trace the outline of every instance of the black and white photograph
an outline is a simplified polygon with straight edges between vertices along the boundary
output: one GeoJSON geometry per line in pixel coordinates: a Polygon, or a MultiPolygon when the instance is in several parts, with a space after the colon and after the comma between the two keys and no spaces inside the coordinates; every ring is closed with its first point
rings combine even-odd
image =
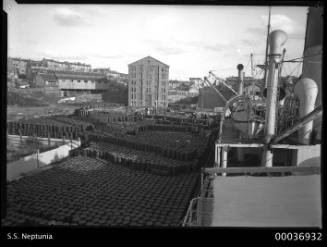
{"type": "MultiPolygon", "coordinates": [[[[30,4],[18,3],[14,0],[4,0],[3,9],[7,16],[7,56],[4,58],[7,98],[2,140],[6,141],[3,157],[5,172],[2,177],[5,181],[5,209],[0,224],[5,227],[129,228],[215,228],[226,227],[265,228],[270,227],[322,229],[321,151],[322,139],[322,91],[323,5],[264,5],[94,4],[30,4]]],[[[291,236],[280,233],[273,236],[277,242],[291,236]]],[[[52,238],[49,234],[33,236],[37,239],[52,238]]],[[[303,239],[312,240],[313,235],[302,235],[303,239]]],[[[21,234],[18,238],[32,238],[21,234]]]]}

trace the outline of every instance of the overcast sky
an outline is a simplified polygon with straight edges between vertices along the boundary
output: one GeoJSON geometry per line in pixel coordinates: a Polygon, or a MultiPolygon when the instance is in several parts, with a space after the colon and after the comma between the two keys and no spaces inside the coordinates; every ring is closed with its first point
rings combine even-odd
{"type": "MultiPolygon", "coordinates": [[[[124,73],[128,72],[128,64],[149,55],[165,63],[170,65],[169,79],[183,79],[188,80],[189,77],[202,77],[207,75],[209,70],[213,70],[218,76],[225,77],[231,75],[237,75],[236,67],[238,63],[243,63],[246,69],[246,75],[250,75],[250,53],[254,54],[254,64],[262,64],[264,59],[268,13],[268,7],[240,6],[195,6],[131,5],[29,5],[17,4],[11,0],[5,0],[4,8],[8,14],[8,56],[35,59],[50,58],[62,61],[81,62],[91,64],[92,68],[101,67],[107,67],[124,73]]],[[[288,40],[285,46],[288,59],[302,56],[303,52],[307,7],[279,7],[272,7],[272,17],[271,24],[272,30],[281,29],[288,33],[288,40]]],[[[301,73],[301,67],[296,64],[287,64],[284,68],[284,73],[297,75],[301,73]]]]}

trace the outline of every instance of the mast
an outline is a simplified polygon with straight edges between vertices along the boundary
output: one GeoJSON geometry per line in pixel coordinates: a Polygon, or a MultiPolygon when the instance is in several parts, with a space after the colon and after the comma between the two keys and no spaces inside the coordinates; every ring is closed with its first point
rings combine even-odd
{"type": "Polygon", "coordinates": [[[252,84],[252,95],[256,94],[254,92],[255,83],[254,78],[254,69],[253,58],[253,54],[252,52],[250,56],[251,60],[251,70],[252,84]]]}
{"type": "Polygon", "coordinates": [[[268,59],[268,54],[269,38],[270,28],[271,12],[271,6],[269,6],[269,13],[268,17],[267,34],[266,43],[265,60],[265,64],[264,77],[265,89],[267,86],[267,75],[268,59]]]}
{"type": "MultiPolygon", "coordinates": [[[[269,81],[267,89],[267,102],[266,106],[265,127],[265,144],[269,144],[272,138],[275,136],[277,123],[276,121],[277,111],[277,107],[276,107],[278,99],[277,97],[278,93],[278,77],[279,65],[281,57],[281,47],[285,44],[287,40],[287,36],[285,32],[280,30],[277,30],[272,32],[269,36],[271,43],[270,48],[269,72],[268,77],[269,81]]],[[[273,155],[272,150],[266,147],[264,151],[262,162],[263,162],[263,166],[269,167],[273,167],[273,155]]]]}

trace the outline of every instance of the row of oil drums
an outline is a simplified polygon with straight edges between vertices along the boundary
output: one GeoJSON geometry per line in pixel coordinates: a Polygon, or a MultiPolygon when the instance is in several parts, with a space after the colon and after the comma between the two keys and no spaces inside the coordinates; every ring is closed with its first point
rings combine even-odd
{"type": "MultiPolygon", "coordinates": [[[[171,150],[178,153],[187,153],[191,155],[198,152],[202,150],[201,145],[205,146],[206,142],[204,138],[200,136],[195,136],[188,132],[158,131],[152,131],[148,131],[139,133],[139,134],[132,138],[132,142],[139,144],[144,144],[158,148],[162,150],[171,150]]],[[[197,156],[192,156],[193,159],[197,156]]]]}
{"type": "Polygon", "coordinates": [[[209,121],[213,120],[211,118],[207,119],[201,119],[189,117],[174,116],[156,115],[152,117],[153,118],[160,121],[165,121],[170,123],[181,124],[187,124],[185,125],[192,124],[208,126],[209,122],[209,121]]]}
{"type": "Polygon", "coordinates": [[[110,144],[106,143],[96,143],[92,142],[89,147],[90,148],[94,150],[97,150],[101,152],[109,152],[113,154],[118,154],[122,157],[133,160],[147,160],[157,164],[165,164],[168,166],[178,166],[190,164],[191,162],[176,160],[172,159],[150,152],[146,152],[128,148],[117,145],[110,144]]]}
{"type": "Polygon", "coordinates": [[[88,115],[89,118],[92,118],[97,120],[103,123],[122,122],[130,122],[140,120],[139,117],[133,114],[132,115],[121,113],[106,112],[96,111],[91,111],[88,115]]]}
{"type": "Polygon", "coordinates": [[[210,127],[209,123],[207,123],[187,121],[179,120],[181,121],[172,121],[161,119],[157,119],[156,122],[158,124],[173,125],[187,127],[192,127],[196,126],[200,128],[207,129],[211,128],[210,127]]]}
{"type": "Polygon", "coordinates": [[[80,121],[94,125],[94,126],[98,124],[99,122],[98,120],[91,118],[87,116],[81,116],[71,115],[70,118],[72,118],[72,119],[80,121]]]}
{"type": "Polygon", "coordinates": [[[82,157],[75,157],[61,165],[60,168],[53,168],[31,176],[25,177],[8,186],[9,206],[9,213],[3,221],[4,225],[26,225],[30,224],[43,225],[103,225],[118,226],[122,225],[145,226],[177,226],[183,218],[197,180],[197,174],[192,174],[169,177],[135,173],[123,167],[108,164],[95,172],[84,174],[77,172],[82,167],[103,163],[93,159],[82,157]],[[64,168],[67,163],[68,170],[64,168]]]}
{"type": "Polygon", "coordinates": [[[194,127],[183,126],[175,125],[169,125],[157,123],[156,124],[140,126],[138,129],[138,131],[145,131],[150,130],[167,131],[175,131],[190,132],[194,132],[194,127]]]}
{"type": "Polygon", "coordinates": [[[133,127],[125,126],[107,125],[101,125],[103,126],[98,126],[96,130],[102,132],[100,133],[105,133],[113,135],[123,135],[128,133],[134,130],[134,128],[133,127]]]}
{"type": "Polygon", "coordinates": [[[101,155],[105,157],[105,154],[101,153],[108,153],[109,156],[105,158],[113,162],[121,164],[136,169],[143,170],[149,170],[156,174],[161,174],[161,170],[165,174],[175,175],[181,173],[185,172],[189,172],[197,169],[196,161],[184,161],[171,159],[151,152],[145,152],[133,149],[122,147],[121,146],[104,143],[91,143],[90,148],[97,151],[100,151],[99,158],[101,155]]]}
{"type": "Polygon", "coordinates": [[[159,157],[155,158],[151,157],[152,156],[145,153],[142,157],[134,157],[130,155],[127,155],[124,153],[113,151],[106,151],[104,150],[100,151],[90,148],[86,148],[88,149],[80,150],[78,152],[73,152],[72,155],[80,155],[95,158],[97,158],[118,164],[125,167],[144,172],[149,172],[153,174],[160,175],[178,175],[178,174],[191,172],[197,170],[198,166],[196,162],[184,162],[173,160],[170,162],[159,157]]]}
{"type": "Polygon", "coordinates": [[[73,118],[73,116],[70,117],[66,116],[54,116],[50,118],[48,119],[50,119],[71,125],[76,126],[81,126],[82,129],[85,129],[91,125],[93,128],[94,126],[95,125],[91,123],[86,121],[80,120],[73,118]]]}
{"type": "Polygon", "coordinates": [[[58,124],[54,125],[48,124],[41,124],[43,123],[37,124],[11,122],[7,122],[7,129],[9,134],[15,135],[32,136],[44,137],[57,138],[61,138],[63,137],[76,139],[79,135],[80,131],[82,131],[82,126],[76,127],[77,126],[72,126],[65,124],[58,124]]]}
{"type": "MultiPolygon", "coordinates": [[[[18,211],[11,211],[7,213],[7,217],[3,218],[1,221],[2,226],[23,226],[42,225],[48,225],[49,221],[49,220],[28,214],[22,213],[18,211]]],[[[61,225],[65,225],[65,223],[64,223],[61,225]]]]}
{"type": "Polygon", "coordinates": [[[142,151],[147,152],[151,152],[162,155],[169,158],[174,159],[185,161],[191,161],[197,158],[200,150],[198,146],[193,148],[192,147],[193,143],[189,146],[180,146],[180,150],[171,143],[169,144],[159,137],[149,136],[148,139],[155,138],[155,140],[143,140],[147,138],[143,138],[140,140],[137,135],[132,139],[129,137],[115,137],[105,136],[97,134],[88,134],[88,141],[100,142],[104,142],[119,145],[133,149],[142,151]],[[143,143],[146,141],[150,141],[153,143],[143,143]]]}

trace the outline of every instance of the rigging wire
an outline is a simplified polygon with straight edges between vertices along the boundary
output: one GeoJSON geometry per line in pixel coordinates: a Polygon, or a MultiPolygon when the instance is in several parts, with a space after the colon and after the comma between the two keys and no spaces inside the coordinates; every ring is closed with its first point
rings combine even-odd
{"type": "Polygon", "coordinates": [[[289,76],[293,76],[293,75],[296,69],[297,70],[298,70],[300,65],[302,64],[300,62],[299,64],[295,66],[291,73],[290,72],[289,76]]]}
{"type": "Polygon", "coordinates": [[[299,62],[299,63],[303,61],[298,61],[296,60],[307,58],[318,56],[323,54],[321,53],[316,53],[316,54],[305,56],[300,57],[289,60],[287,60],[283,61],[283,63],[298,62],[299,62]]]}
{"type": "Polygon", "coordinates": [[[244,68],[244,70],[245,72],[248,67],[251,61],[251,57],[250,57],[247,64],[244,68]]]}
{"type": "MultiPolygon", "coordinates": [[[[287,76],[289,74],[288,71],[290,71],[286,68],[290,68],[288,66],[290,65],[287,63],[285,64],[284,65],[283,68],[287,76]]],[[[287,52],[285,55],[285,59],[283,62],[283,64],[285,60],[286,60],[287,60],[288,56],[287,52]]]]}

